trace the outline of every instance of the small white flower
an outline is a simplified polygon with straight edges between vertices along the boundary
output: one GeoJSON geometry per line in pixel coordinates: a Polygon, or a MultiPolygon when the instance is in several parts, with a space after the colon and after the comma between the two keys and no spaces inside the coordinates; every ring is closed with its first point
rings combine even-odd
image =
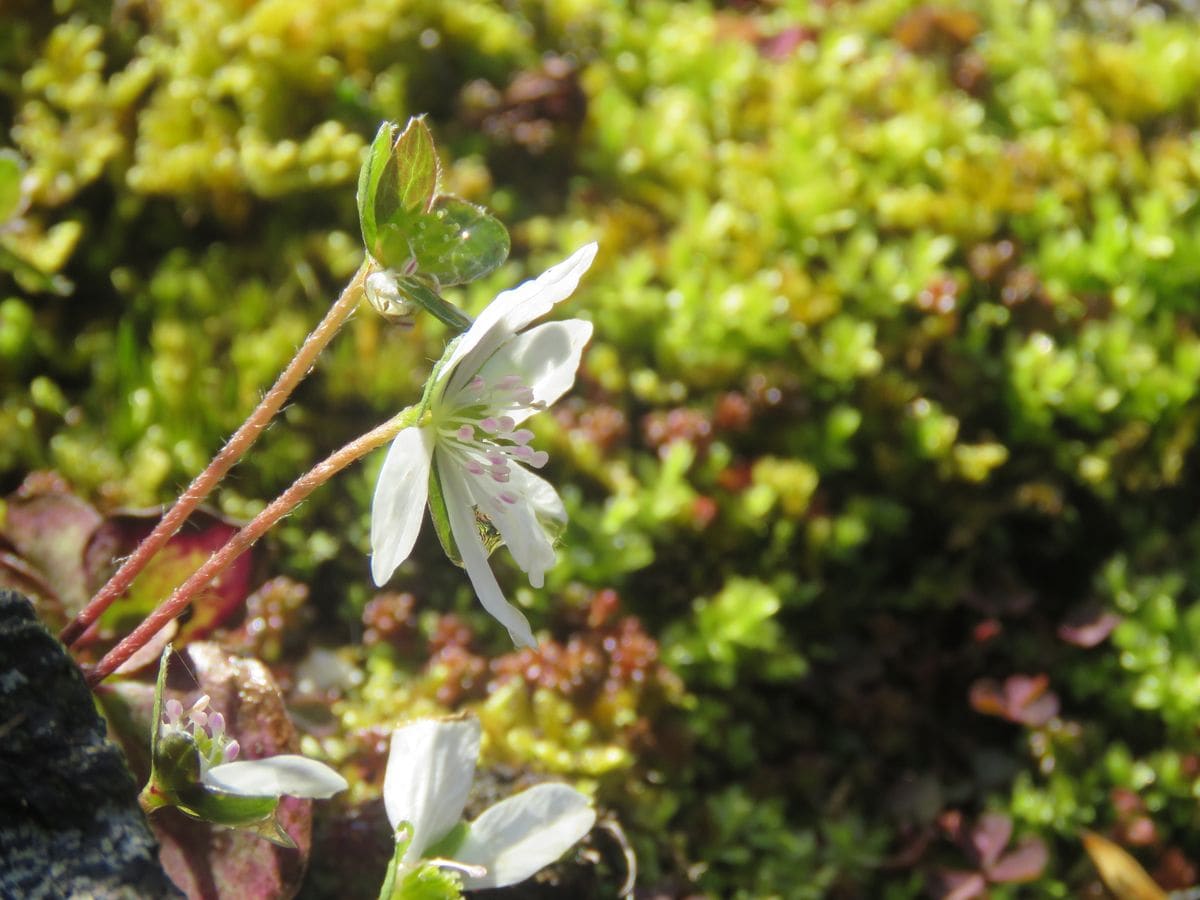
{"type": "Polygon", "coordinates": [[[592,242],[534,280],[499,294],[451,348],[439,367],[422,423],[399,432],[389,449],[373,496],[371,536],[373,580],[381,586],[408,556],[418,535],[427,499],[436,516],[443,507],[450,535],[479,599],[487,611],[505,626],[517,646],[537,645],[525,615],[507,602],[489,565],[476,517],[483,517],[494,527],[533,586],[542,587],[545,572],[555,561],[551,529],[560,528],[567,518],[562,502],[554,487],[527,469],[544,467],[549,455],[530,446],[533,433],[519,425],[531,415],[549,406],[570,388],[593,326],[582,320],[548,322],[523,330],[571,294],[594,258],[597,246],[592,242]]]}
{"type": "Polygon", "coordinates": [[[279,797],[285,795],[307,798],[325,799],[347,788],[348,784],[340,774],[325,764],[298,755],[286,754],[254,760],[235,761],[240,749],[239,743],[225,734],[225,723],[222,713],[208,710],[209,696],[203,694],[186,712],[178,700],[170,699],[163,704],[165,721],[160,724],[160,740],[175,734],[188,735],[195,745],[200,765],[200,781],[204,786],[230,794],[252,797],[279,797]]]}
{"type": "MultiPolygon", "coordinates": [[[[427,849],[446,840],[459,822],[473,778],[480,744],[480,722],[473,717],[455,719],[421,720],[394,730],[383,788],[386,812],[394,831],[407,823],[411,840],[400,862],[405,866],[417,865],[427,849]]],[[[454,858],[433,860],[436,864],[462,872],[466,889],[502,887],[522,882],[557,859],[592,828],[596,817],[587,797],[565,784],[540,784],[495,804],[470,823],[453,847],[439,847],[454,858]]]]}

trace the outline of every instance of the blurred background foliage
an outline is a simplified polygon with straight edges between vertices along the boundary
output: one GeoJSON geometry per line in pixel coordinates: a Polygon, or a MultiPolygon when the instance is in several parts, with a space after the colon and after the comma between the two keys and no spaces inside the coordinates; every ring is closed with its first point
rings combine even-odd
{"type": "MultiPolygon", "coordinates": [[[[511,262],[452,297],[471,309],[594,237],[602,253],[568,311],[597,324],[575,394],[535,425],[572,520],[547,588],[532,592],[502,560],[501,578],[548,640],[540,656],[511,652],[427,534],[388,594],[372,595],[364,553],[374,460],[323,489],[268,541],[242,644],[278,668],[315,752],[359,774],[350,799],[323,812],[307,893],[348,896],[343,850],[378,825],[377,793],[387,726],[397,718],[471,705],[483,716],[492,766],[579,779],[627,832],[647,897],[908,897],[971,890],[956,896],[1101,896],[1078,836],[1089,827],[1125,846],[1169,889],[1200,882],[1200,623],[1196,468],[1200,363],[1200,27],[1189,3],[1067,0],[669,2],[665,0],[10,0],[0,14],[0,109],[10,126],[0,193],[0,481],[11,492],[31,470],[53,469],[104,511],[170,500],[245,416],[360,261],[353,191],[361,154],[380,121],[427,112],[447,164],[445,190],[493,208],[513,232],[511,262]],[[979,849],[1008,820],[1017,862],[979,849]]],[[[447,335],[427,317],[405,331],[362,309],[215,501],[228,516],[247,518],[317,458],[411,402],[447,335]]],[[[579,874],[578,896],[610,896],[623,875],[610,847],[579,874]]],[[[358,850],[365,897],[379,884],[358,850]]]]}

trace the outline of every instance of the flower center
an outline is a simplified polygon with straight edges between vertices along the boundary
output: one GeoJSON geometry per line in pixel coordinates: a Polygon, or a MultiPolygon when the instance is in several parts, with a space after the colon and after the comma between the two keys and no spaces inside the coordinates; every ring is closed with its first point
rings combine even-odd
{"type": "MultiPolygon", "coordinates": [[[[458,396],[459,406],[439,423],[437,431],[441,448],[454,456],[465,471],[480,479],[486,479],[498,485],[506,485],[511,479],[511,463],[515,461],[539,469],[546,465],[549,454],[528,446],[534,435],[529,429],[516,427],[516,421],[510,413],[531,409],[545,409],[545,403],[535,400],[532,389],[519,375],[509,374],[490,382],[477,374],[463,389],[458,396]]],[[[501,501],[511,505],[517,502],[516,494],[505,488],[495,493],[501,501]]]]}
{"type": "Polygon", "coordinates": [[[178,732],[190,735],[199,751],[203,767],[210,767],[235,760],[241,748],[237,740],[226,737],[224,733],[225,723],[222,713],[208,710],[209,696],[204,694],[186,712],[178,700],[173,698],[167,700],[164,705],[164,721],[161,726],[163,733],[178,732]]]}

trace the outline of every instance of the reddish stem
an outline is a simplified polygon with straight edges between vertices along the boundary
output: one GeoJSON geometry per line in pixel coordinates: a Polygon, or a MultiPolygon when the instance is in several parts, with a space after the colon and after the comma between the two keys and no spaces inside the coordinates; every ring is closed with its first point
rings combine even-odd
{"type": "Polygon", "coordinates": [[[95,687],[152,638],[166,623],[180,614],[196,592],[226,569],[261,536],[323,483],[349,464],[385,443],[415,420],[416,410],[414,406],[342,447],[299,478],[283,493],[213,555],[127,636],[108,652],[87,675],[89,686],[95,687]]]}
{"type": "Polygon", "coordinates": [[[107,582],[60,634],[61,641],[68,646],[77,643],[84,633],[127,589],[150,560],[182,526],[193,511],[256,440],[298,384],[311,369],[317,357],[355,308],[361,296],[366,269],[364,263],[320,323],[308,336],[294,357],[259,404],[202,473],[198,475],[152,531],[124,561],[107,582]]]}

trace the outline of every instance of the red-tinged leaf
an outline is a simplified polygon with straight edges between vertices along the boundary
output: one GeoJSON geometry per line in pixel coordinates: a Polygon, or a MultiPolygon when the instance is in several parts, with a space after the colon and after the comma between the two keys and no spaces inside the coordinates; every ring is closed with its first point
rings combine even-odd
{"type": "Polygon", "coordinates": [[[1181,849],[1173,846],[1166,849],[1154,871],[1153,875],[1156,881],[1167,889],[1182,891],[1188,888],[1194,888],[1200,875],[1197,870],[1197,865],[1189,859],[1181,849]]]}
{"type": "MultiPolygon", "coordinates": [[[[197,509],[138,576],[124,598],[100,619],[108,631],[119,632],[142,619],[238,531],[238,525],[207,509],[197,509]]],[[[253,550],[244,554],[197,595],[191,618],[183,628],[178,643],[205,636],[241,607],[249,593],[253,569],[253,550]]],[[[97,529],[85,552],[85,566],[92,589],[98,589],[112,572],[116,560],[129,554],[160,521],[159,511],[126,511],[111,516],[97,529]]]]}
{"type": "Polygon", "coordinates": [[[1058,628],[1057,633],[1061,639],[1078,647],[1087,648],[1095,647],[1106,639],[1122,620],[1120,616],[1094,603],[1089,603],[1072,610],[1058,628]]]}
{"type": "Polygon", "coordinates": [[[973,709],[981,713],[1001,717],[1016,723],[1036,727],[1043,725],[1058,714],[1060,705],[1057,695],[1048,690],[1049,680],[1045,674],[1035,676],[1013,675],[1006,679],[1002,686],[992,679],[981,679],[972,684],[969,694],[969,701],[973,709]]]}
{"type": "Polygon", "coordinates": [[[940,900],[972,900],[986,895],[986,880],[981,873],[952,870],[943,870],[938,873],[932,886],[932,893],[940,900]]]}
{"type": "Polygon", "coordinates": [[[1035,835],[1021,839],[1013,850],[1005,854],[993,865],[985,866],[986,874],[994,883],[1022,883],[1034,880],[1042,873],[1048,861],[1048,851],[1044,842],[1035,835]]]}
{"type": "Polygon", "coordinates": [[[1013,709],[1020,709],[1040,699],[1048,689],[1050,679],[1044,674],[1033,676],[1013,675],[1006,679],[1004,685],[1004,692],[1007,704],[1013,709]]]}
{"type": "Polygon", "coordinates": [[[40,620],[56,629],[61,627],[66,623],[67,617],[57,593],[38,569],[28,562],[12,549],[0,549],[0,587],[13,589],[30,598],[34,603],[40,620]]]}
{"type": "MultiPolygon", "coordinates": [[[[149,820],[162,846],[159,858],[175,884],[193,900],[239,900],[246,897],[263,898],[291,897],[297,891],[305,870],[311,842],[311,801],[284,796],[277,809],[278,819],[297,847],[288,850],[245,831],[218,828],[187,817],[173,808],[154,811],[149,820]]],[[[170,672],[165,695],[179,700],[187,708],[203,693],[210,695],[209,709],[222,712],[226,721],[226,732],[240,741],[240,759],[255,759],[298,751],[298,740],[270,671],[256,660],[231,656],[214,643],[196,642],[188,646],[180,662],[170,672]]],[[[123,745],[136,776],[144,782],[149,773],[148,749],[154,687],[149,683],[117,682],[99,692],[112,730],[123,745]]]]}
{"type": "Polygon", "coordinates": [[[1060,710],[1060,702],[1056,694],[1049,692],[1014,710],[1013,721],[1033,727],[1038,727],[1045,724],[1056,717],[1060,710]]]}
{"type": "Polygon", "coordinates": [[[986,643],[1000,636],[1003,631],[1003,625],[998,618],[989,618],[981,621],[972,629],[972,639],[977,643],[981,644],[986,643]]]}
{"type": "Polygon", "coordinates": [[[1005,696],[999,683],[992,679],[980,679],[972,684],[969,691],[969,702],[972,708],[985,715],[992,715],[1007,718],[1009,714],[1005,696]]]}
{"type": "Polygon", "coordinates": [[[802,26],[790,26],[773,35],[761,37],[757,41],[757,48],[761,56],[765,59],[773,61],[785,61],[795,53],[797,49],[803,45],[813,43],[818,39],[818,34],[815,30],[802,26]]]}
{"type": "Polygon", "coordinates": [[[915,831],[899,834],[899,847],[885,859],[882,867],[886,869],[909,869],[917,865],[923,858],[932,842],[933,836],[932,830],[928,828],[922,828],[915,831]]]}
{"type": "Polygon", "coordinates": [[[53,592],[52,607],[59,610],[66,616],[73,616],[86,602],[90,596],[83,568],[83,554],[85,546],[103,519],[89,503],[50,484],[45,491],[22,490],[8,500],[2,533],[25,561],[36,569],[53,592]]]}
{"type": "Polygon", "coordinates": [[[966,831],[966,822],[961,811],[953,809],[946,809],[937,816],[936,823],[948,839],[956,843],[961,843],[966,831]]]}
{"type": "Polygon", "coordinates": [[[127,660],[114,670],[114,674],[122,676],[129,676],[147,668],[159,660],[166,645],[172,642],[177,635],[179,630],[178,619],[172,619],[149,639],[145,644],[131,655],[127,660]]]}
{"type": "Polygon", "coordinates": [[[1144,801],[1139,794],[1132,790],[1118,787],[1113,789],[1110,793],[1110,801],[1119,817],[1123,819],[1130,816],[1142,813],[1146,810],[1144,801]]]}
{"type": "Polygon", "coordinates": [[[979,864],[985,869],[995,863],[1011,838],[1012,830],[1012,821],[1008,816],[998,813],[984,813],[971,831],[970,839],[971,847],[979,864]]]}
{"type": "Polygon", "coordinates": [[[1119,835],[1125,843],[1135,846],[1149,846],[1155,844],[1159,841],[1159,835],[1153,820],[1143,814],[1131,818],[1121,824],[1118,829],[1119,835]]]}

